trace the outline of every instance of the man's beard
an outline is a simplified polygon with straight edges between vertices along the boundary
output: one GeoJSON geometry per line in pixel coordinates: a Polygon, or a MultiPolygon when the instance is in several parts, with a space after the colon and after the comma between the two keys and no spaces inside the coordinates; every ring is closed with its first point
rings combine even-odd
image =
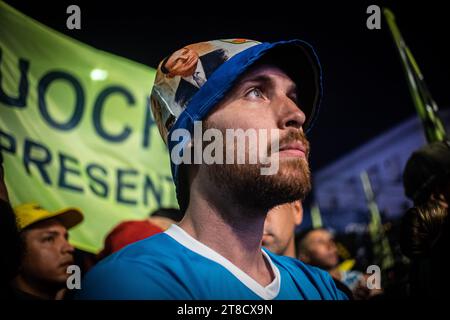
{"type": "MultiPolygon", "coordinates": [[[[279,158],[279,169],[277,173],[272,175],[261,175],[262,164],[235,164],[216,164],[207,166],[208,174],[212,181],[221,191],[229,194],[231,199],[235,201],[237,205],[254,209],[260,209],[265,214],[270,209],[278,205],[304,199],[311,189],[310,171],[307,159],[309,155],[309,142],[301,131],[292,132],[286,137],[280,139],[280,146],[295,141],[300,141],[306,149],[305,158],[279,158]]],[[[268,155],[272,154],[269,150],[268,155]]]]}

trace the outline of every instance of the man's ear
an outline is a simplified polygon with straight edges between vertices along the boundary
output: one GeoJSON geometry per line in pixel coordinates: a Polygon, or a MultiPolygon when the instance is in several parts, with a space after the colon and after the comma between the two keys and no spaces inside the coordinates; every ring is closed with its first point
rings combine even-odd
{"type": "Polygon", "coordinates": [[[294,217],[295,225],[297,226],[301,224],[303,219],[303,208],[302,204],[300,200],[298,200],[293,203],[294,209],[294,217]]]}

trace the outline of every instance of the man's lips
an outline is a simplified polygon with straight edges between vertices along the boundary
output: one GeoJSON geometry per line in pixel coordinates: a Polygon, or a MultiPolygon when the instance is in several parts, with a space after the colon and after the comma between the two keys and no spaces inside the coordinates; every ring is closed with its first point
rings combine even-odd
{"type": "Polygon", "coordinates": [[[302,143],[298,142],[293,142],[280,146],[279,151],[280,157],[284,156],[289,157],[301,157],[306,158],[306,149],[302,143]]]}
{"type": "Polygon", "coordinates": [[[59,265],[62,267],[67,267],[74,264],[74,260],[68,260],[63,262],[59,265]]]}

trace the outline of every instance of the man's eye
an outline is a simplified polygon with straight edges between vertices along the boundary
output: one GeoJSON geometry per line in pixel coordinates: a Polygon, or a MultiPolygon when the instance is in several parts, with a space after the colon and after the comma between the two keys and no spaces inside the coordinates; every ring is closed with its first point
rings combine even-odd
{"type": "Polygon", "coordinates": [[[250,97],[261,98],[263,97],[263,95],[262,91],[258,88],[253,88],[247,92],[246,95],[246,96],[250,97]]]}
{"type": "Polygon", "coordinates": [[[54,237],[46,237],[42,239],[44,240],[42,241],[47,242],[52,242],[54,239],[54,237]]]}

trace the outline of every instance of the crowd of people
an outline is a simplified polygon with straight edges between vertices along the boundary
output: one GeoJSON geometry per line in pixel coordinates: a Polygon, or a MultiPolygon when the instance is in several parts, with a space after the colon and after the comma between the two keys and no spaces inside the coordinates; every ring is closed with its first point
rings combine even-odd
{"type": "MultiPolygon", "coordinates": [[[[70,264],[80,264],[84,273],[101,260],[130,244],[165,231],[174,223],[180,223],[184,214],[177,208],[161,208],[151,213],[147,219],[125,221],[116,226],[105,238],[103,250],[96,255],[81,251],[70,245],[67,231],[83,221],[82,213],[78,209],[69,208],[56,212],[49,212],[35,203],[28,203],[12,208],[8,201],[8,194],[3,178],[3,167],[1,168],[0,201],[2,216],[2,236],[6,244],[3,249],[1,299],[35,300],[42,299],[73,299],[73,293],[67,291],[66,282],[69,275],[66,270],[70,264]]],[[[424,192],[417,193],[421,198],[410,197],[415,201],[415,206],[407,210],[403,216],[399,238],[402,254],[409,259],[409,272],[402,297],[442,297],[449,282],[439,275],[445,274],[445,264],[448,247],[448,199],[450,182],[446,167],[450,167],[450,149],[443,148],[446,143],[434,143],[416,152],[408,163],[408,168],[405,172],[405,189],[409,188],[409,179],[416,179],[417,188],[424,188],[424,192]],[[419,157],[427,164],[411,168],[419,157]],[[420,170],[426,170],[422,180],[416,176],[420,170]],[[441,158],[443,162],[439,165],[433,162],[441,158]],[[440,150],[434,154],[435,149],[440,150]]],[[[383,296],[383,290],[369,289],[366,284],[368,274],[358,270],[346,271],[339,270],[339,264],[342,259],[339,255],[333,233],[324,227],[308,229],[296,234],[296,227],[301,224],[303,216],[302,202],[298,200],[293,202],[280,205],[269,211],[264,223],[262,245],[275,254],[294,258],[327,271],[332,277],[337,287],[352,299],[369,299],[383,296]]]]}
{"type": "MultiPolygon", "coordinates": [[[[316,115],[321,93],[321,70],[313,49],[302,41],[263,43],[241,39],[226,41],[211,41],[188,46],[165,58],[158,67],[155,85],[151,97],[153,114],[163,138],[172,152],[173,146],[168,138],[175,128],[191,129],[194,119],[203,120],[207,127],[224,131],[228,128],[276,128],[281,131],[279,172],[272,176],[263,176],[251,165],[171,164],[180,209],[162,208],[150,213],[146,220],[125,221],[116,226],[105,238],[103,251],[95,255],[86,253],[80,255],[70,242],[67,230],[83,222],[83,214],[77,208],[65,208],[51,213],[37,203],[24,203],[12,209],[4,181],[3,165],[0,172],[0,189],[2,253],[1,268],[1,298],[13,299],[294,299],[372,299],[384,296],[384,289],[368,286],[368,274],[360,270],[342,269],[334,234],[325,227],[309,229],[297,235],[295,229],[302,223],[303,213],[302,203],[311,188],[308,160],[309,146],[305,133],[309,130],[316,115]],[[73,292],[67,288],[68,266],[78,263],[82,264],[83,276],[82,288],[73,292]],[[303,91],[296,90],[300,83],[303,91]]],[[[448,254],[448,206],[450,199],[450,145],[445,141],[430,144],[413,153],[406,166],[404,174],[405,194],[414,201],[414,206],[404,214],[399,237],[402,253],[410,260],[408,278],[405,287],[406,297],[440,297],[447,286],[444,261],[448,254]]]]}

